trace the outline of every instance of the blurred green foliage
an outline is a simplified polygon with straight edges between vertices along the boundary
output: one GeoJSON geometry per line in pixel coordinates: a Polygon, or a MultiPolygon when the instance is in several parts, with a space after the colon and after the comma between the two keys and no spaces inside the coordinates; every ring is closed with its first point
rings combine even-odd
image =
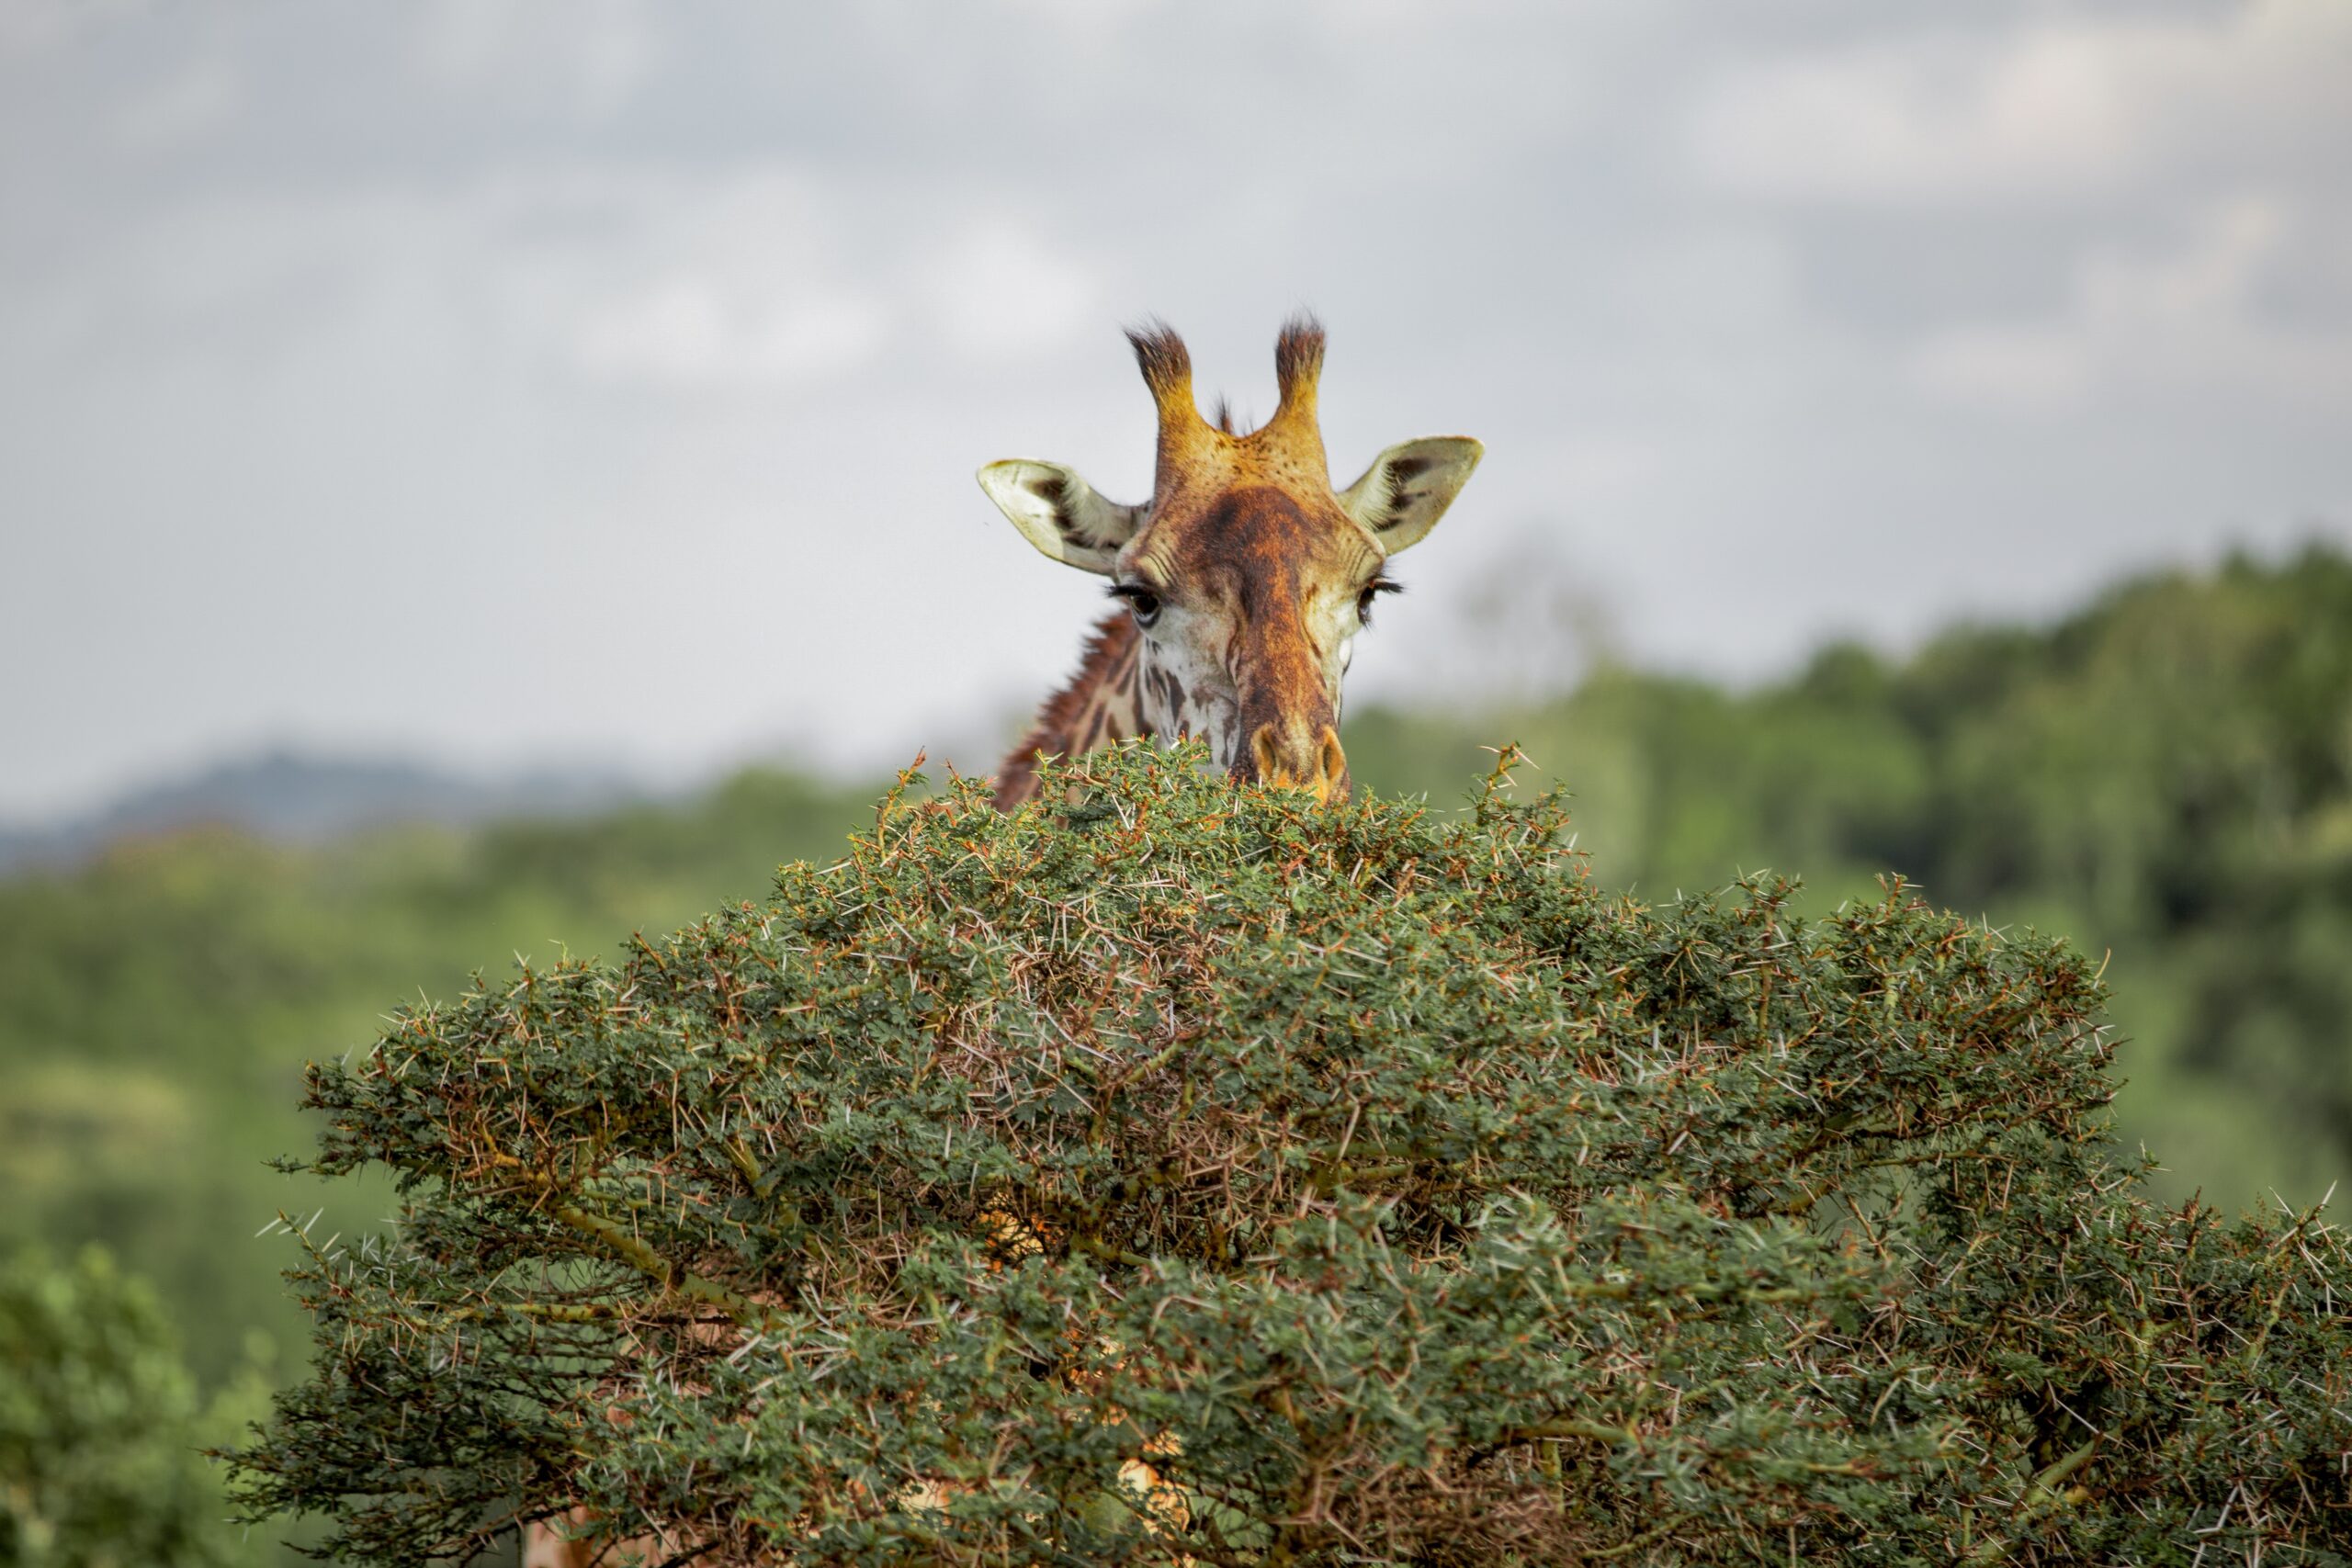
{"type": "Polygon", "coordinates": [[[551,956],[566,942],[594,952],[641,926],[662,930],[730,899],[760,895],[782,860],[836,855],[851,825],[871,813],[871,794],[753,772],[687,807],[635,809],[590,821],[512,824],[472,834],[404,829],[311,851],[209,830],[121,844],[77,873],[0,882],[0,1245],[36,1239],[68,1247],[98,1239],[158,1284],[178,1320],[198,1376],[215,1384],[243,1364],[254,1329],[291,1351],[303,1333],[277,1276],[280,1262],[255,1235],[281,1208],[345,1232],[375,1223],[388,1201],[379,1183],[327,1188],[275,1175],[265,1164],[311,1141],[297,1108],[303,1064],[364,1042],[400,997],[451,992],[480,966],[501,968],[518,952],[551,956]]]}
{"type": "Polygon", "coordinates": [[[174,1326],[146,1284],[120,1274],[104,1250],[91,1247],[70,1264],[53,1264],[40,1248],[25,1248],[0,1261],[0,1563],[11,1568],[204,1568],[243,1560],[244,1530],[232,1522],[202,1447],[233,1441],[267,1411],[267,1386],[257,1365],[209,1399],[201,1397],[182,1359],[174,1326]]]}

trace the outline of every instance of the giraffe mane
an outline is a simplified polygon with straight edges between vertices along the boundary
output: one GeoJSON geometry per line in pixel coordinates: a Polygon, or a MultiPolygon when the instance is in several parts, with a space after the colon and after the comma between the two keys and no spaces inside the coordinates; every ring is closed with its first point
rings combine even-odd
{"type": "Polygon", "coordinates": [[[1068,682],[1044,704],[1033,726],[1000,766],[994,803],[999,810],[1012,810],[1034,794],[1038,755],[1071,757],[1087,750],[1094,738],[1080,738],[1069,733],[1083,716],[1091,699],[1133,654],[1138,635],[1132,615],[1122,608],[1097,623],[1085,647],[1079,667],[1068,682]]]}

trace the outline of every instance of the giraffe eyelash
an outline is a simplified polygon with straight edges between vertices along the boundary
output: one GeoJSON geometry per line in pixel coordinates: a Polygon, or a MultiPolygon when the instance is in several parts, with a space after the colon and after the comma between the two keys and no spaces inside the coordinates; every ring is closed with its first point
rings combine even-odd
{"type": "Polygon", "coordinates": [[[1402,583],[1383,575],[1373,580],[1360,591],[1357,603],[1360,625],[1366,626],[1371,625],[1373,609],[1377,598],[1383,594],[1401,593],[1405,591],[1402,583]]]}
{"type": "Polygon", "coordinates": [[[1105,591],[1110,596],[1125,604],[1139,626],[1148,627],[1156,621],[1160,612],[1162,597],[1159,592],[1140,582],[1112,582],[1105,591]]]}

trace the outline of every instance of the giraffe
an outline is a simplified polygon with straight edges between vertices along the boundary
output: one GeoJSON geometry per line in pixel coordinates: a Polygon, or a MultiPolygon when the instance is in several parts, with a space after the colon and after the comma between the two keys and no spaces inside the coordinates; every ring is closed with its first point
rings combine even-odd
{"type": "Polygon", "coordinates": [[[1157,322],[1126,333],[1159,413],[1155,476],[1150,500],[1127,506],[1104,499],[1069,465],[1019,457],[980,468],[979,484],[1026,540],[1050,558],[1103,577],[1121,607],[1096,625],[1072,681],[1051,698],[1000,770],[994,803],[1009,812],[1034,795],[1039,755],[1075,756],[1126,738],[1204,739],[1216,765],[1241,783],[1302,788],[1327,801],[1349,789],[1346,758],[1338,733],[1343,673],[1379,595],[1397,590],[1384,564],[1433,529],[1476,465],[1484,448],[1467,436],[1424,437],[1389,447],[1345,491],[1332,490],[1317,410],[1325,332],[1304,313],[1283,325],[1275,348],[1279,406],[1262,428],[1237,435],[1222,404],[1214,424],[1196,407],[1189,352],[1176,333],[1157,322]]]}
{"type": "MultiPolygon", "coordinates": [[[[1378,595],[1397,590],[1384,563],[1430,533],[1475,468],[1483,448],[1468,436],[1425,437],[1387,448],[1347,491],[1331,490],[1316,408],[1325,333],[1310,317],[1295,317],[1282,329],[1275,350],[1280,404],[1263,428],[1237,435],[1223,411],[1212,424],[1194,404],[1189,352],[1175,333],[1159,324],[1127,333],[1159,413],[1153,497],[1137,506],[1107,502],[1069,466],[1031,459],[1001,460],[978,470],[981,486],[1024,537],[1049,558],[1105,577],[1121,606],[1094,627],[1077,676],[1044,705],[1035,725],[1001,768],[995,804],[1009,812],[1034,795],[1038,755],[1076,755],[1128,737],[1204,738],[1216,764],[1245,783],[1305,789],[1326,800],[1347,792],[1347,761],[1337,733],[1342,673],[1378,595]]],[[[522,1529],[521,1568],[589,1568],[594,1563],[659,1562],[678,1554],[680,1542],[602,1537],[584,1508],[522,1529]]],[[[1148,1460],[1127,1460],[1118,1477],[1160,1527],[1181,1534],[1189,1513],[1148,1460]]],[[[1046,1240],[1012,1215],[983,1214],[992,1248],[1014,1258],[1044,1249],[1046,1240]]],[[[945,1506],[938,1483],[919,1483],[900,1501],[920,1507],[945,1506]]]]}

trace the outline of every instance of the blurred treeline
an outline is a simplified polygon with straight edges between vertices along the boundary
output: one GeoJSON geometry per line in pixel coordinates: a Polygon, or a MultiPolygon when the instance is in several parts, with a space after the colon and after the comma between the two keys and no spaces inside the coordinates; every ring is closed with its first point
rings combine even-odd
{"type": "Polygon", "coordinates": [[[1368,713],[1346,738],[1351,762],[1382,787],[1451,795],[1481,757],[1472,733],[1514,738],[1567,790],[1597,876],[1655,902],[1763,867],[1804,876],[1815,908],[1875,892],[1879,875],[1898,871],[1939,905],[2062,934],[2108,963],[2112,1018],[2128,1041],[2118,1128],[2164,1161],[2157,1191],[2235,1207],[2313,1201],[2352,1168],[2352,558],[2317,546],[2282,565],[2235,558],[2207,577],[2171,573],[2126,582],[2054,626],[1960,628],[1898,661],[1850,645],[1826,649],[1795,679],[1747,692],[1609,669],[1558,703],[1469,723],[1437,714],[1368,713]]]}
{"type": "Polygon", "coordinates": [[[217,829],[122,842],[80,872],[0,882],[0,1244],[40,1237],[61,1252],[97,1240],[161,1286],[202,1377],[220,1380],[255,1358],[298,1351],[307,1332],[278,1290],[287,1244],[254,1235],[281,1209],[347,1234],[388,1211],[385,1191],[322,1191],[274,1174],[264,1162],[308,1150],[313,1134],[295,1111],[304,1062],[369,1043],[383,1014],[405,997],[454,995],[476,969],[503,973],[517,955],[607,952],[634,931],[668,931],[726,900],[761,897],[780,861],[831,857],[876,794],[762,771],[741,775],[690,807],[634,808],[602,818],[463,832],[417,828],[373,833],[320,848],[286,847],[217,829]]]}
{"type": "MultiPolygon", "coordinates": [[[[1898,870],[1942,905],[2062,932],[2110,961],[2115,1019],[2130,1041],[2119,1126],[2165,1161],[2167,1195],[2199,1188],[2222,1206],[2313,1200],[2352,1164],[2352,558],[2318,547],[2284,565],[2238,559],[2206,576],[2165,575],[2127,583],[2054,627],[1958,629],[1903,660],[1836,646],[1791,680],[1748,691],[1605,668],[1566,695],[1501,713],[1358,711],[1345,738],[1359,783],[1452,807],[1489,763],[1480,746],[1517,739],[1567,789],[1597,876],[1656,902],[1764,866],[1804,874],[1818,906],[1875,892],[1879,874],[1898,870]]],[[[634,930],[667,931],[724,900],[760,897],[778,861],[830,856],[876,793],[767,772],[743,774],[695,804],[465,832],[411,828],[302,850],[214,830],[125,842],[79,871],[0,882],[0,1255],[40,1240],[59,1258],[96,1240],[153,1281],[205,1390],[287,1373],[303,1334],[277,1283],[287,1244],[255,1235],[280,1208],[345,1233],[377,1221],[388,1192],[304,1187],[263,1164],[310,1142],[293,1106],[303,1061],[364,1044],[397,998],[454,993],[472,970],[556,949],[609,953],[634,930]]]]}

